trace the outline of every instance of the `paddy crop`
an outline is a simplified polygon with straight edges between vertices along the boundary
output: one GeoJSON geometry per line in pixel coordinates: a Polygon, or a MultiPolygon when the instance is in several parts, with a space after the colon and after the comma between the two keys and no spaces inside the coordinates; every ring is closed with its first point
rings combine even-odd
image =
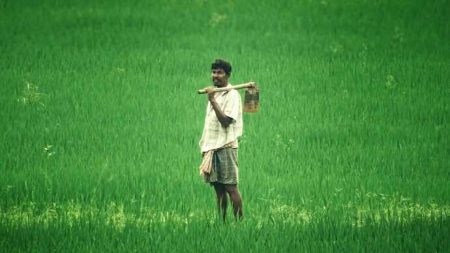
{"type": "Polygon", "coordinates": [[[449,77],[450,61],[448,1],[237,1],[0,1],[0,111],[2,140],[0,144],[0,250],[4,252],[143,252],[147,251],[330,252],[446,252],[449,248],[450,222],[449,77]],[[260,112],[244,115],[244,134],[239,143],[240,188],[244,203],[244,221],[233,222],[230,212],[226,225],[217,218],[213,189],[205,184],[197,173],[201,158],[198,143],[203,125],[206,98],[195,91],[210,84],[210,64],[216,58],[226,58],[233,64],[231,83],[236,84],[254,80],[260,86],[260,112]]]}

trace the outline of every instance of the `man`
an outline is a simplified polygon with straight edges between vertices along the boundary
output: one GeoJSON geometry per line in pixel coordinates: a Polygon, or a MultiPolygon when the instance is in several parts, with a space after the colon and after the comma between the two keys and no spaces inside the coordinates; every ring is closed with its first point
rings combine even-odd
{"type": "MultiPolygon", "coordinates": [[[[243,127],[241,98],[239,92],[233,89],[229,91],[215,92],[213,87],[205,88],[208,95],[208,103],[206,112],[205,123],[201,139],[199,143],[203,157],[203,161],[200,170],[206,182],[211,184],[214,188],[216,193],[218,207],[225,222],[228,203],[227,193],[229,195],[233,208],[233,213],[236,219],[242,219],[243,215],[241,194],[238,189],[238,139],[242,134],[243,127]]],[[[224,60],[219,59],[214,61],[211,67],[212,79],[214,86],[218,88],[231,86],[228,82],[232,69],[231,64],[224,60]]]]}

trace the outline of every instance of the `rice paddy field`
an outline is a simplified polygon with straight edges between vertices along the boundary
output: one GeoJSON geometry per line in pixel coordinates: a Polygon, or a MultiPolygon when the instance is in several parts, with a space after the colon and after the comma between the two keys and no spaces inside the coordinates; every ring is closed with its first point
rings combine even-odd
{"type": "Polygon", "coordinates": [[[394,252],[450,252],[450,39],[449,0],[389,0],[357,1],[332,0],[264,1],[260,0],[116,1],[0,0],[0,252],[394,252]],[[218,216],[213,188],[204,183],[198,172],[201,157],[198,144],[203,128],[206,96],[196,94],[196,90],[211,85],[210,64],[217,58],[227,59],[233,64],[232,85],[254,80],[260,86],[260,112],[244,114],[244,131],[239,150],[240,189],[244,203],[244,220],[235,222],[230,211],[225,225],[218,216]]]}

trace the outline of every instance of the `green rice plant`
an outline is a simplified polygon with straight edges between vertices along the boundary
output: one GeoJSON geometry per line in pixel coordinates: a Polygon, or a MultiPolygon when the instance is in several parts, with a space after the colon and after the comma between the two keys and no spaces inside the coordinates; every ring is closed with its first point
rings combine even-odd
{"type": "Polygon", "coordinates": [[[31,105],[36,104],[40,106],[45,107],[45,103],[44,105],[43,100],[45,94],[43,93],[38,92],[39,87],[29,82],[26,82],[26,85],[22,92],[22,96],[18,97],[18,102],[22,103],[25,105],[31,105]]]}
{"type": "Polygon", "coordinates": [[[1,84],[0,109],[2,140],[0,144],[0,251],[9,252],[140,252],[144,251],[333,252],[447,252],[449,247],[449,201],[448,172],[449,92],[448,1],[239,1],[204,1],[64,2],[0,1],[1,84]],[[261,88],[260,111],[256,114],[244,114],[244,135],[239,144],[240,188],[244,202],[244,221],[234,223],[231,211],[225,224],[218,218],[214,192],[197,174],[201,158],[198,147],[207,99],[195,91],[211,84],[209,64],[216,58],[225,58],[233,63],[232,84],[255,80],[261,88]]]}

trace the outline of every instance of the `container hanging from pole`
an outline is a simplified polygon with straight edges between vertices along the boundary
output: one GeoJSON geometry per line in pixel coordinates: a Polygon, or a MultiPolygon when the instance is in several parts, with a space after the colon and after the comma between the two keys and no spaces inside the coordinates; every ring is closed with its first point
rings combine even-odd
{"type": "MultiPolygon", "coordinates": [[[[242,89],[246,88],[243,111],[246,112],[253,113],[258,111],[259,109],[259,89],[255,82],[252,82],[254,81],[246,83],[237,85],[229,87],[227,87],[215,88],[214,91],[219,92],[224,91],[228,91],[234,89],[239,90],[237,89],[242,89]]],[[[197,91],[198,94],[206,94],[206,89],[202,89],[197,91]]]]}
{"type": "Polygon", "coordinates": [[[246,89],[245,94],[244,104],[244,108],[243,111],[253,113],[258,111],[259,109],[259,90],[256,86],[255,88],[250,88],[246,89]]]}

